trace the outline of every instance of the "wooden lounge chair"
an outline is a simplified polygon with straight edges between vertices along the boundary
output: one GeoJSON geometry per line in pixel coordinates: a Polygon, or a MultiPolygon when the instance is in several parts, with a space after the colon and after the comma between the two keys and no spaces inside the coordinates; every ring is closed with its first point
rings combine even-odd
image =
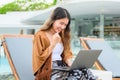
{"type": "Polygon", "coordinates": [[[15,78],[15,80],[34,80],[34,76],[32,70],[32,43],[33,35],[18,35],[20,34],[16,35],[12,35],[13,34],[9,35],[3,35],[2,38],[2,44],[4,48],[6,56],[7,56],[8,60],[14,76],[15,78]]]}
{"type": "Polygon", "coordinates": [[[80,40],[80,41],[82,45],[85,49],[102,49],[103,50],[98,59],[99,60],[95,62],[95,67],[99,70],[104,70],[111,71],[112,72],[113,80],[120,80],[120,59],[115,55],[113,50],[112,49],[104,39],[90,38],[85,38],[81,37],[80,40]]]}

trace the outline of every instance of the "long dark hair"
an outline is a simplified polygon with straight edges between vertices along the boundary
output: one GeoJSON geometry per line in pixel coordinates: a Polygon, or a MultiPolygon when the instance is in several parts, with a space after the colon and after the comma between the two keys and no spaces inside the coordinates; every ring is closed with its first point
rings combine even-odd
{"type": "Polygon", "coordinates": [[[69,13],[66,9],[61,7],[56,7],[58,8],[55,8],[51,15],[46,21],[43,25],[40,30],[46,31],[47,30],[51,29],[54,22],[57,20],[64,18],[68,18],[69,21],[64,31],[63,31],[59,33],[62,39],[63,45],[64,45],[64,49],[70,49],[70,29],[71,17],[69,13]]]}

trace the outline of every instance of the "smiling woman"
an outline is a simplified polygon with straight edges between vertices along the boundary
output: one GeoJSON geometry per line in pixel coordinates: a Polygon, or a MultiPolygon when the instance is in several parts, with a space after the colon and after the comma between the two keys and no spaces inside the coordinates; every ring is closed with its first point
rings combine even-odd
{"type": "Polygon", "coordinates": [[[34,35],[33,48],[33,62],[32,60],[33,64],[33,71],[36,78],[36,80],[40,80],[45,79],[45,80],[49,80],[53,77],[49,77],[51,76],[52,65],[55,63],[52,64],[52,62],[60,61],[59,62],[61,66],[67,65],[65,66],[71,66],[71,64],[70,60],[72,57],[73,56],[71,51],[70,48],[70,29],[71,17],[68,11],[65,9],[61,7],[57,7],[51,14],[50,16],[45,22],[38,32],[34,35]],[[60,50],[60,51],[57,50],[61,49],[60,50]],[[47,74],[49,75],[46,75],[47,74]]]}

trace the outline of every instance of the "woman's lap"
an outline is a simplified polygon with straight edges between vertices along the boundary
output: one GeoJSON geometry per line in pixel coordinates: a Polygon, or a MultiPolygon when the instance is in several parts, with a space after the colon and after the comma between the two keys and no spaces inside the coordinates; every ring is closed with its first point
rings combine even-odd
{"type": "MultiPolygon", "coordinates": [[[[68,71],[58,70],[52,70],[51,79],[52,80],[96,80],[96,78],[89,69],[75,69],[73,70],[68,71]]],[[[59,66],[67,66],[62,62],[57,63],[59,62],[53,62],[53,65],[51,66],[58,66],[59,63],[59,66]]]]}

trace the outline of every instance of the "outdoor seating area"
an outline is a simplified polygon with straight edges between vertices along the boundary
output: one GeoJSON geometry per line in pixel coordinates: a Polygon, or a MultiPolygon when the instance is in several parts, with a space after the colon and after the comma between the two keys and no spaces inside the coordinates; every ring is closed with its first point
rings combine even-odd
{"type": "Polygon", "coordinates": [[[82,37],[81,36],[80,41],[82,45],[85,49],[102,49],[103,50],[98,59],[98,61],[96,61],[95,65],[96,69],[101,70],[111,71],[112,73],[113,80],[120,80],[120,67],[119,69],[120,63],[119,62],[120,60],[115,54],[111,47],[106,43],[104,39],[92,38],[86,38],[82,37]]]}
{"type": "MultiPolygon", "coordinates": [[[[16,35],[12,34],[8,34],[6,35],[2,35],[2,44],[4,48],[5,52],[6,55],[8,60],[14,76],[15,78],[15,80],[34,80],[34,76],[32,70],[32,45],[33,35],[22,35],[18,34],[16,35]]],[[[96,76],[100,79],[105,80],[112,80],[112,75],[111,71],[103,71],[95,70],[91,70],[95,76],[96,76]]]]}

